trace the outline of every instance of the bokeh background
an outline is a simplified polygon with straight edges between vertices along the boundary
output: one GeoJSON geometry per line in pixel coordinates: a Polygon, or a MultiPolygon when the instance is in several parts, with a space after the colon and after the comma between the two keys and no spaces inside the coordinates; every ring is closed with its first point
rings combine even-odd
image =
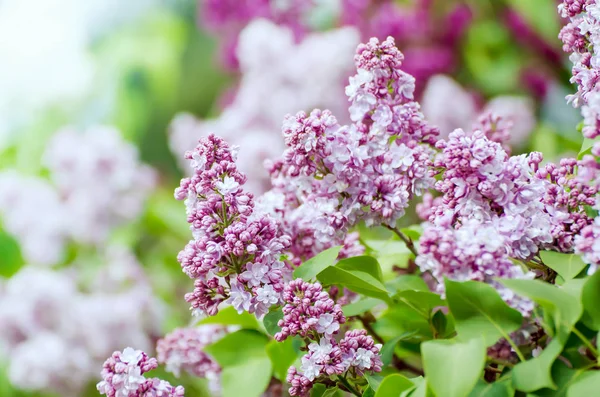
{"type": "MultiPolygon", "coordinates": [[[[358,42],[392,35],[405,56],[405,70],[416,77],[418,93],[425,115],[446,134],[457,127],[470,128],[482,112],[492,110],[512,124],[512,134],[503,141],[515,153],[538,149],[549,161],[579,150],[582,139],[576,128],[579,113],[565,103],[564,97],[574,90],[569,84],[570,67],[557,36],[563,22],[556,13],[556,0],[128,0],[0,0],[0,396],[93,396],[103,360],[116,350],[131,346],[153,352],[156,341],[167,332],[194,322],[182,295],[193,287],[177,263],[177,254],[190,237],[183,207],[171,194],[186,171],[183,155],[200,137],[213,131],[240,146],[240,166],[249,176],[248,188],[258,195],[269,186],[263,160],[281,155],[280,123],[286,113],[329,107],[341,121],[348,119],[344,86],[354,69],[353,54],[358,42]]],[[[178,381],[166,373],[159,376],[185,386],[189,396],[212,395],[205,380],[183,376],[178,381]]]]}

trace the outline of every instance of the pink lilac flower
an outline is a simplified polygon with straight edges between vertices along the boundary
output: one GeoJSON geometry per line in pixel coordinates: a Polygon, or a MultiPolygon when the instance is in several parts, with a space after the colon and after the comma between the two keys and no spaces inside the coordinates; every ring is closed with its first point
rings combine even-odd
{"type": "Polygon", "coordinates": [[[365,372],[380,372],[383,366],[380,354],[382,344],[375,344],[372,337],[367,335],[366,330],[353,330],[346,333],[343,339],[338,342],[332,338],[323,337],[317,342],[311,342],[308,346],[308,352],[302,357],[300,369],[293,366],[289,368],[286,380],[291,386],[288,390],[291,396],[306,396],[319,378],[324,379],[334,375],[357,377],[363,377],[365,372]]]}
{"type": "Polygon", "coordinates": [[[449,225],[431,225],[426,226],[420,239],[420,250],[416,262],[423,272],[429,271],[438,282],[436,288],[439,293],[444,294],[444,278],[456,281],[474,280],[489,283],[497,289],[504,300],[510,305],[524,314],[529,315],[533,309],[533,302],[517,296],[497,282],[494,278],[533,278],[533,274],[525,272],[511,261],[508,254],[506,237],[499,233],[495,226],[489,223],[481,223],[476,220],[463,221],[461,228],[455,229],[449,225]]]}
{"type": "Polygon", "coordinates": [[[296,279],[288,283],[285,287],[283,294],[283,299],[285,303],[283,310],[284,317],[278,323],[282,330],[275,335],[275,340],[282,341],[291,336],[299,335],[303,337],[314,338],[315,333],[331,336],[337,333],[341,324],[345,323],[345,318],[339,305],[335,304],[328,294],[319,283],[309,283],[300,279],[296,279]]]}
{"type": "Polygon", "coordinates": [[[569,18],[569,23],[561,30],[559,37],[563,42],[563,51],[570,53],[570,59],[573,64],[571,82],[577,84],[577,92],[567,97],[568,101],[577,107],[581,107],[582,114],[584,119],[583,133],[585,137],[592,139],[600,135],[600,76],[600,4],[595,0],[564,0],[559,6],[559,12],[563,18],[569,18]]]}
{"type": "Polygon", "coordinates": [[[362,220],[369,225],[393,225],[403,214],[410,198],[434,185],[431,170],[434,151],[431,145],[436,141],[437,131],[425,122],[417,104],[413,100],[414,78],[400,70],[403,58],[391,37],[383,42],[374,39],[358,47],[355,59],[357,74],[351,78],[346,92],[351,103],[350,116],[354,123],[348,126],[341,126],[330,111],[313,110],[309,115],[303,112],[285,117],[283,132],[288,147],[281,159],[270,164],[273,187],[266,201],[278,207],[269,211],[279,216],[286,232],[292,236],[291,254],[304,260],[333,245],[342,244],[349,229],[362,220]]]}
{"type": "Polygon", "coordinates": [[[105,361],[102,372],[102,380],[97,384],[97,388],[100,393],[109,397],[180,397],[184,396],[184,388],[181,386],[173,387],[166,381],[155,378],[146,379],[143,374],[158,367],[157,359],[148,357],[144,352],[127,347],[123,352],[116,351],[105,361]]]}
{"type": "Polygon", "coordinates": [[[158,341],[156,346],[158,362],[165,365],[165,369],[170,372],[179,377],[182,371],[194,376],[208,379],[209,383],[209,388],[215,393],[220,390],[220,375],[221,369],[218,363],[208,354],[204,350],[205,347],[221,339],[227,332],[227,328],[219,325],[202,325],[197,327],[181,328],[175,330],[158,341]]]}
{"type": "Polygon", "coordinates": [[[290,244],[290,238],[280,233],[278,222],[270,216],[255,211],[252,194],[244,192],[243,187],[247,177],[238,170],[235,162],[237,149],[230,147],[224,140],[213,135],[201,139],[195,150],[186,153],[186,157],[194,166],[194,175],[190,178],[184,178],[175,193],[176,199],[185,200],[187,216],[193,238],[177,257],[185,274],[196,280],[194,291],[186,296],[186,300],[191,303],[193,309],[211,315],[216,313],[221,302],[232,304],[240,312],[247,311],[262,319],[271,306],[282,302],[283,283],[291,277],[291,267],[280,260],[285,250],[290,244]]]}

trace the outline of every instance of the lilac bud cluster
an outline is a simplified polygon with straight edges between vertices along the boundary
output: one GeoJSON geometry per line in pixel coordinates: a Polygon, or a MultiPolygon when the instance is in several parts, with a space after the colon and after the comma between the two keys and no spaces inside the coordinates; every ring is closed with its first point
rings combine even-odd
{"type": "Polygon", "coordinates": [[[293,396],[304,396],[308,394],[314,383],[318,382],[321,376],[326,377],[345,374],[353,376],[363,376],[364,372],[371,371],[377,372],[381,371],[382,365],[380,354],[381,345],[375,344],[372,337],[363,330],[348,331],[338,343],[334,337],[340,331],[340,325],[346,321],[340,306],[332,300],[319,283],[311,284],[298,278],[287,285],[284,292],[284,299],[286,303],[283,308],[284,318],[277,323],[281,328],[280,332],[275,335],[275,340],[282,341],[291,336],[300,336],[311,341],[308,345],[308,351],[302,358],[302,363],[299,370],[293,366],[288,369],[287,382],[291,384],[289,392],[293,396]]]}
{"type": "Polygon", "coordinates": [[[184,178],[175,193],[176,198],[185,201],[188,220],[194,238],[177,257],[183,270],[189,277],[195,279],[194,291],[186,295],[186,299],[194,309],[209,315],[217,314],[219,303],[226,302],[233,305],[238,312],[247,311],[262,319],[271,306],[282,303],[283,284],[291,276],[291,268],[281,260],[284,250],[290,246],[290,239],[279,231],[278,224],[272,217],[254,210],[253,196],[242,189],[247,177],[238,170],[235,163],[236,151],[220,138],[211,135],[200,140],[195,150],[185,154],[195,172],[191,178],[184,178]]]}
{"type": "Polygon", "coordinates": [[[146,379],[143,374],[158,367],[157,359],[148,357],[144,352],[127,347],[123,352],[116,351],[105,361],[101,375],[103,380],[97,384],[97,388],[100,393],[109,397],[180,397],[184,396],[184,388],[180,386],[175,387],[171,386],[169,382],[155,378],[146,379]]]}

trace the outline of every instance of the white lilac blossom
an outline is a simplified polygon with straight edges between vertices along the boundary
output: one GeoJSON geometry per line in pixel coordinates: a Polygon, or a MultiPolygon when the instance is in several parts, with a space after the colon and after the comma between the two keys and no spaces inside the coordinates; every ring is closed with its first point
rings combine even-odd
{"type": "MultiPolygon", "coordinates": [[[[80,396],[83,387],[97,378],[98,368],[108,354],[116,348],[133,343],[146,348],[152,348],[152,338],[158,334],[161,314],[157,309],[159,304],[143,279],[136,278],[135,283],[128,283],[124,278],[114,279],[110,288],[105,288],[104,283],[98,286],[91,286],[90,292],[82,292],[78,287],[75,273],[64,271],[53,271],[27,266],[6,281],[0,292],[0,344],[3,348],[8,365],[8,373],[11,383],[23,389],[35,391],[51,391],[66,397],[80,396]]],[[[105,283],[109,284],[110,276],[101,276],[105,283]]],[[[119,265],[128,266],[122,260],[119,265]]]]}
{"type": "Polygon", "coordinates": [[[102,373],[102,380],[97,384],[97,388],[100,393],[109,397],[184,397],[184,389],[181,385],[176,387],[171,386],[169,382],[155,378],[147,378],[142,376],[147,372],[158,367],[157,359],[148,357],[144,352],[127,347],[123,352],[115,351],[104,363],[102,373]]]}
{"type": "Polygon", "coordinates": [[[373,39],[366,44],[359,44],[355,58],[357,74],[351,78],[346,93],[350,102],[350,117],[354,123],[346,126],[341,126],[330,110],[314,110],[309,114],[300,112],[294,116],[287,116],[282,129],[287,148],[282,158],[272,163],[270,167],[274,189],[269,193],[269,201],[278,207],[271,210],[281,216],[285,232],[292,236],[293,245],[291,251],[294,257],[305,259],[332,245],[342,243],[349,229],[362,220],[368,225],[393,225],[403,214],[410,198],[433,186],[431,169],[437,130],[427,125],[420,112],[418,103],[413,101],[414,79],[400,69],[403,57],[395,46],[392,37],[383,42],[373,39]]]}
{"type": "Polygon", "coordinates": [[[581,111],[584,118],[583,133],[585,137],[592,139],[600,135],[600,4],[595,0],[563,0],[559,6],[559,12],[563,18],[569,18],[569,23],[563,27],[559,35],[563,43],[563,51],[570,53],[570,59],[573,64],[571,82],[577,84],[577,92],[567,97],[568,101],[576,107],[581,107],[581,111]]]}
{"type": "Polygon", "coordinates": [[[83,131],[68,128],[58,131],[49,142],[44,155],[44,163],[49,169],[51,178],[59,193],[67,214],[67,230],[71,238],[79,242],[91,244],[103,243],[112,229],[137,217],[143,208],[146,197],[154,187],[155,177],[153,170],[140,162],[136,146],[125,141],[117,130],[111,127],[97,126],[83,131]]]}
{"type": "Polygon", "coordinates": [[[536,122],[533,103],[530,98],[513,96],[499,96],[491,99],[487,104],[480,106],[477,102],[475,96],[467,91],[449,76],[441,75],[436,75],[429,80],[426,87],[421,101],[423,112],[428,121],[439,128],[441,136],[445,138],[455,129],[460,128],[467,130],[475,123],[481,125],[481,120],[497,119],[493,129],[503,131],[503,135],[489,133],[488,137],[497,142],[502,143],[505,148],[512,147],[521,147],[528,137],[533,132],[536,122]]]}
{"type": "Polygon", "coordinates": [[[165,365],[165,369],[170,372],[179,377],[183,371],[193,376],[204,378],[208,380],[209,387],[213,395],[219,395],[221,390],[220,379],[220,375],[221,369],[219,365],[209,354],[204,351],[205,347],[216,342],[224,336],[229,331],[226,327],[218,325],[202,325],[197,327],[179,328],[170,333],[158,341],[156,346],[158,362],[165,365]]]}
{"type": "MultiPolygon", "coordinates": [[[[250,23],[241,33],[237,51],[242,77],[232,102],[226,106],[218,118],[211,120],[198,120],[189,114],[180,114],[172,121],[170,129],[170,148],[179,160],[185,152],[192,149],[201,137],[214,133],[241,147],[238,159],[238,165],[241,171],[253,176],[245,187],[253,193],[261,193],[269,188],[269,177],[263,166],[264,160],[278,156],[283,151],[284,145],[279,133],[281,120],[287,113],[318,107],[326,107],[342,113],[345,103],[343,92],[344,82],[352,71],[351,55],[359,40],[358,32],[349,27],[322,33],[308,34],[300,43],[296,44],[290,30],[265,20],[257,20],[250,23]]],[[[184,171],[189,172],[188,164],[181,164],[184,171]]]]}
{"type": "Polygon", "coordinates": [[[193,177],[182,179],[180,187],[175,192],[176,199],[185,200],[187,216],[193,238],[177,257],[183,270],[190,278],[195,279],[194,291],[186,295],[186,299],[195,311],[210,315],[215,315],[221,302],[230,303],[239,312],[247,311],[261,318],[268,312],[270,307],[281,302],[284,283],[291,278],[291,266],[282,261],[282,256],[290,244],[290,238],[282,234],[278,222],[266,213],[257,212],[254,207],[253,196],[243,190],[247,177],[238,170],[235,162],[237,150],[231,147],[222,139],[213,135],[201,139],[195,150],[187,152],[186,157],[195,165],[193,177]]]}

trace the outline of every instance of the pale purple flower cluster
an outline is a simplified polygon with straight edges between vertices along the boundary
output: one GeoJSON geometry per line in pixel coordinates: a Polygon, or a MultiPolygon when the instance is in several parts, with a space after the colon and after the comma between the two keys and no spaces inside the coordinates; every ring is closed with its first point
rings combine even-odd
{"type": "Polygon", "coordinates": [[[577,84],[578,89],[576,93],[567,97],[568,101],[581,108],[584,121],[583,133],[585,137],[592,139],[600,135],[600,8],[600,4],[595,0],[564,0],[559,6],[559,11],[564,18],[569,18],[570,22],[562,29],[559,36],[563,43],[563,50],[570,53],[570,59],[573,65],[571,82],[577,84]]]}
{"type": "MultiPolygon", "coordinates": [[[[575,253],[581,255],[584,261],[590,265],[588,273],[592,274],[596,271],[600,265],[600,216],[597,216],[594,220],[582,229],[580,233],[574,237],[575,253]]],[[[588,189],[596,189],[600,188],[600,165],[596,158],[600,157],[600,143],[595,143],[592,149],[592,155],[585,155],[578,163],[576,180],[588,189]]],[[[600,210],[600,198],[596,197],[596,201],[592,209],[600,210]]]]}
{"type": "Polygon", "coordinates": [[[340,325],[346,321],[340,306],[333,301],[319,283],[312,284],[298,279],[289,283],[284,290],[284,299],[286,303],[283,308],[284,318],[277,323],[281,328],[280,332],[275,335],[275,340],[282,341],[288,337],[297,335],[312,341],[307,345],[308,351],[302,358],[300,370],[293,366],[288,369],[287,382],[291,384],[289,392],[293,396],[302,396],[307,395],[315,382],[322,376],[342,375],[346,373],[352,376],[362,376],[365,371],[381,371],[382,365],[380,354],[381,345],[376,345],[371,337],[363,330],[356,330],[347,332],[344,338],[338,342],[332,337],[340,331],[340,325]]]}
{"type": "Polygon", "coordinates": [[[28,266],[6,281],[0,291],[0,354],[7,358],[7,374],[12,384],[25,390],[36,391],[50,391],[66,397],[80,396],[84,387],[92,380],[97,378],[99,368],[107,355],[120,346],[134,344],[148,349],[152,348],[152,339],[158,335],[161,320],[160,303],[153,295],[149,285],[136,274],[142,270],[138,262],[131,262],[130,253],[125,254],[121,251],[103,259],[111,262],[93,277],[103,280],[88,286],[88,292],[79,291],[76,271],[54,271],[28,266]],[[118,277],[108,274],[113,265],[118,268],[118,277]]]}
{"type": "MultiPolygon", "coordinates": [[[[171,124],[170,141],[171,151],[181,160],[185,151],[193,149],[200,138],[214,133],[243,148],[238,157],[238,167],[242,172],[254,176],[245,184],[248,190],[256,195],[270,188],[269,176],[263,165],[264,160],[278,157],[285,148],[281,136],[281,121],[284,116],[299,109],[327,108],[340,113],[347,109],[343,88],[353,69],[351,57],[360,40],[358,32],[350,27],[308,34],[301,43],[296,43],[292,33],[287,27],[276,25],[270,21],[259,19],[248,24],[240,34],[237,50],[241,75],[234,94],[217,118],[206,120],[199,120],[188,114],[178,115],[171,124]]],[[[184,163],[181,168],[187,173],[189,167],[184,163]]]]}
{"type": "Polygon", "coordinates": [[[531,98],[516,96],[500,96],[493,98],[485,104],[480,104],[475,94],[468,91],[450,77],[443,75],[435,75],[428,81],[423,94],[421,102],[424,115],[429,122],[440,129],[440,137],[447,138],[450,133],[458,128],[467,129],[473,126],[474,130],[482,129],[491,140],[502,143],[505,148],[522,146],[534,129],[536,122],[534,104],[531,98]]]}
{"type": "Polygon", "coordinates": [[[551,215],[553,223],[551,232],[555,240],[551,248],[563,252],[573,252],[574,238],[585,228],[594,221],[586,212],[586,207],[595,205],[598,191],[598,186],[590,183],[589,177],[594,173],[596,179],[600,174],[598,165],[591,155],[581,161],[570,158],[561,159],[559,165],[550,163],[537,171],[536,175],[551,182],[547,187],[543,200],[547,212],[551,215]]]}
{"type": "Polygon", "coordinates": [[[184,396],[184,388],[181,386],[174,387],[169,382],[155,378],[147,378],[143,376],[145,373],[158,367],[157,359],[148,357],[144,352],[127,347],[123,352],[116,351],[105,361],[102,372],[102,378],[104,379],[97,384],[97,388],[100,393],[109,397],[180,397],[184,396]]]}
{"type": "Polygon", "coordinates": [[[94,126],[83,131],[67,128],[58,131],[49,142],[44,155],[44,163],[49,169],[51,178],[59,193],[68,216],[68,233],[75,241],[90,244],[100,244],[105,242],[111,230],[138,217],[142,211],[146,199],[154,187],[156,180],[156,175],[150,167],[140,162],[137,148],[132,144],[124,140],[119,131],[114,128],[105,126],[94,126]]]}
{"type": "Polygon", "coordinates": [[[498,232],[497,228],[491,223],[480,223],[477,219],[464,220],[460,228],[456,229],[449,225],[427,225],[420,239],[419,253],[416,262],[422,271],[429,271],[438,282],[436,291],[444,295],[445,291],[443,281],[444,277],[457,281],[475,280],[491,284],[497,289],[504,300],[510,305],[526,315],[530,314],[533,308],[533,302],[516,296],[511,290],[500,285],[494,278],[532,278],[533,274],[525,272],[511,261],[508,254],[506,237],[498,232]]]}
{"type": "Polygon", "coordinates": [[[282,330],[275,335],[275,340],[282,341],[288,337],[298,335],[302,337],[310,337],[314,338],[314,334],[323,334],[329,337],[337,332],[345,321],[340,305],[335,304],[328,294],[319,283],[310,283],[306,282],[301,279],[297,279],[288,283],[284,290],[283,297],[285,304],[283,311],[284,317],[278,324],[282,330]]]}
{"type": "Polygon", "coordinates": [[[211,135],[201,140],[195,150],[185,153],[195,171],[191,178],[184,178],[175,193],[176,198],[185,201],[188,220],[194,238],[177,257],[183,270],[189,277],[195,279],[195,291],[185,296],[193,308],[209,315],[217,314],[219,304],[225,301],[235,307],[238,312],[247,311],[262,319],[272,305],[281,303],[284,283],[291,276],[291,268],[281,260],[284,250],[290,246],[290,238],[281,234],[277,223],[272,217],[254,210],[253,196],[242,189],[247,177],[237,169],[235,162],[236,148],[232,148],[221,138],[211,135]]]}
{"type": "Polygon", "coordinates": [[[271,212],[279,212],[286,232],[292,236],[294,256],[310,257],[329,246],[342,243],[348,230],[362,220],[368,225],[393,225],[403,214],[410,198],[433,186],[431,170],[434,151],[431,146],[435,141],[438,131],[426,124],[417,103],[413,101],[414,79],[400,70],[403,57],[395,46],[392,37],[382,42],[374,39],[358,47],[355,59],[358,72],[351,80],[346,92],[351,102],[350,114],[354,124],[342,127],[330,111],[313,110],[310,114],[300,112],[294,116],[287,116],[282,129],[288,147],[282,159],[272,163],[270,169],[274,188],[267,201],[275,207],[271,212]]]}
{"type": "Polygon", "coordinates": [[[488,139],[482,131],[476,131],[470,136],[461,130],[457,130],[450,134],[448,141],[441,141],[436,145],[443,151],[434,164],[444,170],[442,179],[436,183],[436,189],[444,194],[441,205],[431,212],[430,220],[436,224],[453,225],[457,226],[469,219],[474,219],[481,223],[493,223],[499,232],[506,237],[510,256],[527,259],[536,253],[541,246],[549,246],[555,241],[551,232],[553,220],[542,201],[547,188],[548,182],[536,177],[535,172],[542,159],[541,154],[536,152],[526,155],[509,157],[501,145],[488,139]]]}
{"type": "Polygon", "coordinates": [[[209,381],[209,387],[214,394],[220,392],[220,375],[221,369],[218,363],[208,354],[204,350],[205,347],[221,339],[227,332],[227,328],[219,325],[202,325],[197,327],[179,328],[170,333],[158,341],[156,346],[158,363],[165,364],[165,369],[178,377],[184,371],[193,376],[205,378],[209,381]]]}

